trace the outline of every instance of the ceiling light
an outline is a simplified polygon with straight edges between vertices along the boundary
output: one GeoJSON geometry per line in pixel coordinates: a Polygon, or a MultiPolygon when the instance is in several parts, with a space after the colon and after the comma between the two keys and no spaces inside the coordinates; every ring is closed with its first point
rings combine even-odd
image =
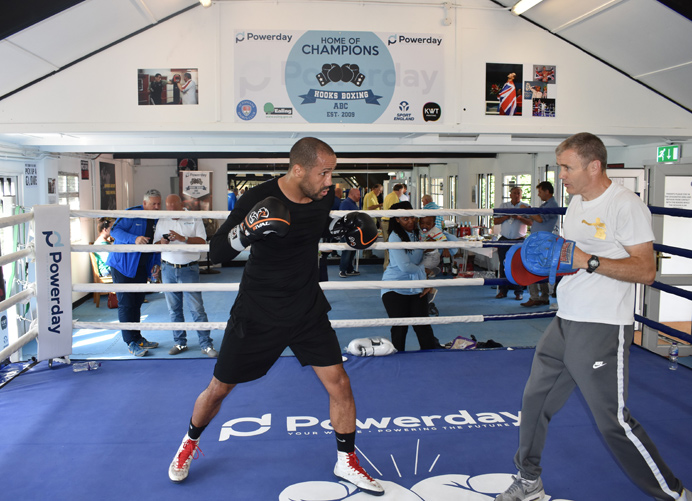
{"type": "Polygon", "coordinates": [[[212,0],[199,0],[202,6],[206,8],[211,6],[212,0]]]}
{"type": "Polygon", "coordinates": [[[543,0],[520,0],[513,6],[511,10],[514,15],[518,16],[522,14],[542,1],[543,0]]]}

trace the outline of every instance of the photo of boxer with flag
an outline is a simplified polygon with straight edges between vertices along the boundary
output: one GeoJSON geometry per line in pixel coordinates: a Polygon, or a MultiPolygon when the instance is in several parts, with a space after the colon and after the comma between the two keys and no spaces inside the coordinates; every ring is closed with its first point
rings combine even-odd
{"type": "Polygon", "coordinates": [[[518,116],[522,116],[523,86],[523,66],[520,64],[508,64],[486,63],[486,115],[518,116]]]}

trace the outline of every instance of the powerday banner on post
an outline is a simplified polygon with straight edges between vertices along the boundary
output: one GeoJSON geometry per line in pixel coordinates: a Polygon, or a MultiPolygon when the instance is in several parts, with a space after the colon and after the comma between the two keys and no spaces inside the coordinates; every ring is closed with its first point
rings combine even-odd
{"type": "Polygon", "coordinates": [[[440,121],[444,108],[444,37],[439,34],[409,34],[331,31],[292,31],[246,30],[236,31],[234,49],[236,122],[289,123],[328,123],[417,124],[440,121]]]}
{"type": "Polygon", "coordinates": [[[36,205],[34,208],[36,281],[37,291],[36,295],[38,323],[38,352],[37,357],[39,361],[66,356],[72,354],[72,293],[71,270],[71,251],[69,217],[69,207],[65,205],[36,205]]]}

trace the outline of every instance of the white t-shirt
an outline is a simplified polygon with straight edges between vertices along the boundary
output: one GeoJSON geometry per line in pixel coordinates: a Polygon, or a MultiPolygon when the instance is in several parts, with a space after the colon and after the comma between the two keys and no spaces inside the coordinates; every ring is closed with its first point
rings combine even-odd
{"type": "MultiPolygon", "coordinates": [[[[199,237],[206,240],[206,233],[202,219],[184,219],[160,218],[157,223],[153,241],[157,242],[161,239],[163,235],[168,233],[172,230],[185,237],[199,237]]],[[[193,252],[161,252],[161,260],[169,263],[182,265],[197,261],[200,259],[201,254],[193,252]]],[[[187,245],[184,241],[173,241],[166,245],[187,245]]]]}
{"type": "MultiPolygon", "coordinates": [[[[566,239],[575,241],[580,249],[588,254],[611,259],[622,259],[630,256],[623,247],[640,244],[654,240],[649,209],[635,193],[615,183],[611,183],[607,190],[595,200],[584,201],[580,195],[574,196],[570,202],[564,220],[564,235],[566,239]]],[[[582,268],[576,274],[563,277],[557,289],[559,308],[557,315],[561,318],[574,321],[602,323],[616,325],[624,325],[633,323],[635,284],[614,279],[597,273],[588,273],[582,268]]]]}

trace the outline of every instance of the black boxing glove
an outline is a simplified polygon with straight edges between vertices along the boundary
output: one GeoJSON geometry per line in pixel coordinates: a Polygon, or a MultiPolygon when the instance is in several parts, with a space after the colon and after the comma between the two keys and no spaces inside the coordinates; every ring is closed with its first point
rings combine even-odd
{"type": "Polygon", "coordinates": [[[375,222],[371,217],[364,213],[360,212],[352,212],[341,218],[337,218],[333,219],[329,227],[330,234],[339,239],[343,239],[350,247],[361,250],[369,248],[377,239],[378,233],[375,222]]]}
{"type": "Polygon", "coordinates": [[[264,239],[269,235],[273,234],[280,237],[284,237],[288,233],[290,226],[290,214],[288,209],[277,197],[267,197],[252,208],[247,214],[243,221],[232,229],[228,235],[228,240],[233,249],[240,252],[250,245],[254,242],[264,239]]]}

